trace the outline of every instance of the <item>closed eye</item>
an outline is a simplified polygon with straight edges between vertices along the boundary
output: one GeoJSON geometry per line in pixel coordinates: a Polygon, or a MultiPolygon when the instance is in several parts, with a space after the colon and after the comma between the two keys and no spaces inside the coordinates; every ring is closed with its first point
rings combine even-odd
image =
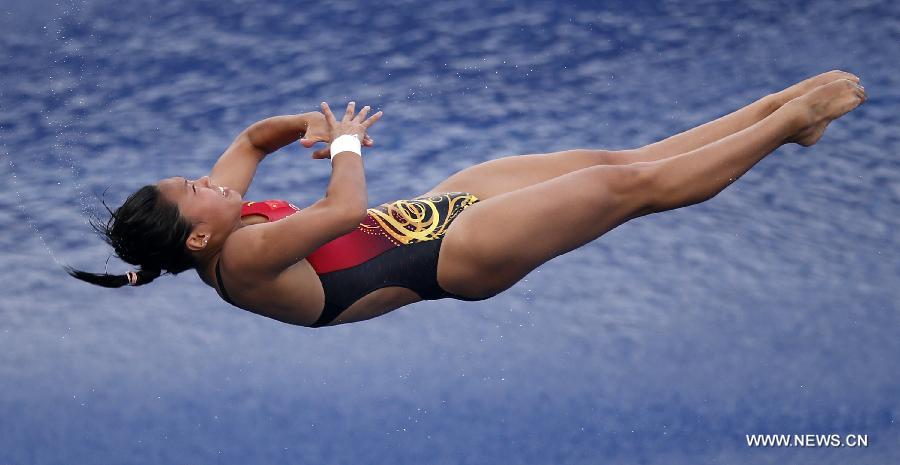
{"type": "Polygon", "coordinates": [[[190,185],[190,186],[195,194],[196,194],[196,189],[193,183],[189,183],[187,179],[184,179],[184,186],[186,186],[190,185]]]}

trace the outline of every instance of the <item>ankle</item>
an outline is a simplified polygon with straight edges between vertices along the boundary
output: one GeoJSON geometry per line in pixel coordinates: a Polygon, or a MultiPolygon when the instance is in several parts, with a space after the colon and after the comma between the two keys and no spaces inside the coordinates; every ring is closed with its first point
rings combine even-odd
{"type": "Polygon", "coordinates": [[[768,116],[776,111],[789,101],[792,99],[783,91],[767,95],[759,99],[760,106],[763,110],[764,116],[768,116]]]}
{"type": "Polygon", "coordinates": [[[792,142],[797,135],[806,130],[815,123],[813,114],[807,101],[801,97],[790,100],[780,107],[773,115],[777,117],[781,122],[787,135],[787,142],[792,142]]]}

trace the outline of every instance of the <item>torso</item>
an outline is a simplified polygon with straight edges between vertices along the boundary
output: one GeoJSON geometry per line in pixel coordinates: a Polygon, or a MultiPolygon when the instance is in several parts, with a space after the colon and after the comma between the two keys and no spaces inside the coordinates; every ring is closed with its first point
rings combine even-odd
{"type": "MultiPolygon", "coordinates": [[[[232,299],[242,303],[249,311],[291,324],[308,325],[314,322],[322,312],[325,299],[322,284],[316,272],[306,259],[301,260],[281,273],[275,280],[270,277],[255,276],[246,272],[239,273],[228,270],[227,257],[221,266],[221,272],[228,292],[232,299]],[[253,302],[252,307],[247,306],[246,302],[253,302]]],[[[418,294],[404,287],[391,286],[375,290],[367,294],[348,307],[334,323],[346,323],[370,319],[409,304],[422,300],[418,294]]],[[[215,265],[221,254],[204,267],[197,270],[199,276],[208,285],[219,291],[215,276],[215,265]]],[[[258,215],[249,215],[241,218],[245,226],[266,222],[266,218],[258,215]]]]}

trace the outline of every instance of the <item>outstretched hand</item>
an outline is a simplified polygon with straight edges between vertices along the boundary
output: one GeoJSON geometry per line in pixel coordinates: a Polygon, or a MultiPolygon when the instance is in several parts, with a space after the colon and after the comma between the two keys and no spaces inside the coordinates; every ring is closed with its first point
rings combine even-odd
{"type": "Polygon", "coordinates": [[[336,121],[327,104],[322,102],[323,113],[313,112],[309,114],[310,118],[306,131],[300,141],[305,148],[312,148],[317,142],[326,142],[326,147],[316,150],[312,155],[312,159],[330,158],[330,144],[335,138],[345,134],[355,134],[360,137],[363,146],[370,147],[374,145],[374,140],[365,133],[371,125],[378,121],[383,113],[380,111],[365,120],[370,107],[366,106],[354,117],[353,113],[355,109],[355,102],[350,102],[341,121],[336,121]]]}
{"type": "MultiPolygon", "coordinates": [[[[312,112],[304,114],[308,117],[308,125],[305,132],[299,142],[305,147],[309,148],[313,147],[316,143],[321,141],[330,142],[328,139],[329,133],[329,127],[325,115],[320,112],[312,112]]],[[[374,141],[367,134],[365,140],[362,142],[364,146],[372,146],[374,141]]]]}

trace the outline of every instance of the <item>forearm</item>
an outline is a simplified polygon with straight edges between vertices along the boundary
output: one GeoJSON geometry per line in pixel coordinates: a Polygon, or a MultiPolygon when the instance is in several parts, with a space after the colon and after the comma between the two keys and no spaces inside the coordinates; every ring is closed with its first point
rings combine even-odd
{"type": "Polygon", "coordinates": [[[246,131],[249,139],[252,144],[266,153],[271,153],[298,140],[306,131],[309,123],[309,113],[303,113],[294,115],[282,115],[270,117],[252,124],[246,131]]]}
{"type": "Polygon", "coordinates": [[[345,208],[352,215],[364,215],[368,205],[364,167],[362,157],[351,153],[344,153],[332,159],[332,172],[329,184],[326,191],[326,201],[340,208],[345,208]]]}

